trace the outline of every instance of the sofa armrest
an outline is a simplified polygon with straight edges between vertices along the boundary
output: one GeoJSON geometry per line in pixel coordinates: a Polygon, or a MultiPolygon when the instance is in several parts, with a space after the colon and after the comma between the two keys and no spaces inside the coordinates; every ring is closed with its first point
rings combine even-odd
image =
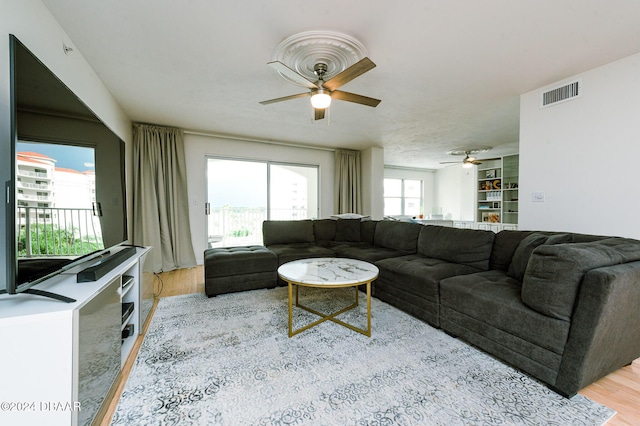
{"type": "Polygon", "coordinates": [[[584,387],[640,357],[640,261],[598,268],[590,271],[583,278],[572,318],[570,331],[555,386],[558,391],[567,396],[571,396],[584,387]]]}

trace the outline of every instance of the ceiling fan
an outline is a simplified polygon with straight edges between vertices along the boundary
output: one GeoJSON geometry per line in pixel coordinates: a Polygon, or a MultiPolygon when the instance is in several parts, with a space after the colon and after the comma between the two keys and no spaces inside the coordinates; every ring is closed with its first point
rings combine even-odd
{"type": "MultiPolygon", "coordinates": [[[[461,163],[464,168],[470,168],[475,165],[479,165],[483,163],[476,158],[470,155],[481,152],[485,152],[491,149],[490,147],[482,147],[484,148],[469,149],[453,150],[448,152],[449,155],[465,155],[465,156],[461,163]]],[[[439,164],[449,164],[460,163],[458,160],[453,162],[442,162],[439,164]]]]}
{"type": "Polygon", "coordinates": [[[314,82],[308,79],[278,60],[267,64],[280,73],[296,83],[308,88],[309,92],[302,93],[259,102],[263,105],[290,100],[307,96],[311,96],[311,103],[314,108],[314,119],[319,120],[325,118],[325,111],[329,106],[333,98],[336,99],[356,103],[372,107],[376,107],[381,101],[373,98],[339,90],[338,88],[359,76],[372,69],[376,66],[369,58],[366,57],[324,82],[324,77],[328,68],[326,63],[319,62],[314,65],[314,73],[318,76],[318,80],[314,82]]]}

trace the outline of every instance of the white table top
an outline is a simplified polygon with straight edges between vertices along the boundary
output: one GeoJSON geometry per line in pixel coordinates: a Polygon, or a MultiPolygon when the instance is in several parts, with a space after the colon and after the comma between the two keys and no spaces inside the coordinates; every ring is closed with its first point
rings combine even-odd
{"type": "Polygon", "coordinates": [[[278,273],[282,279],[296,283],[330,287],[344,285],[365,283],[374,279],[378,276],[379,269],[373,264],[359,260],[342,258],[311,258],[289,262],[282,265],[278,268],[278,273]]]}

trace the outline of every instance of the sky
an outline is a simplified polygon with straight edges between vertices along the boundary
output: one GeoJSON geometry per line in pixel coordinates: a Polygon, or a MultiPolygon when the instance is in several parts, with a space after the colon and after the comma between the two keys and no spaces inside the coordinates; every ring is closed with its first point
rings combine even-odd
{"type": "Polygon", "coordinates": [[[226,204],[235,207],[266,207],[267,203],[266,196],[266,184],[267,164],[262,162],[251,162],[216,159],[208,159],[208,166],[209,173],[208,180],[208,199],[213,207],[221,207],[226,204]]]}
{"type": "Polygon", "coordinates": [[[56,144],[40,143],[24,142],[20,141],[17,144],[17,152],[27,151],[43,154],[56,160],[56,167],[60,167],[72,169],[81,172],[88,170],[95,170],[94,148],[56,144]]]}

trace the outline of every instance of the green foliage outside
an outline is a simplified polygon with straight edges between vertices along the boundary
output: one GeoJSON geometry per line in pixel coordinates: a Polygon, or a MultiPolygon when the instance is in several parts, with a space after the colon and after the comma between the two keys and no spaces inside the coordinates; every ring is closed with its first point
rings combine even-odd
{"type": "Polygon", "coordinates": [[[245,227],[240,228],[242,229],[235,230],[231,232],[231,235],[234,237],[245,237],[249,235],[250,235],[250,231],[245,227]]]}
{"type": "MultiPolygon", "coordinates": [[[[30,226],[30,233],[31,255],[35,256],[48,255],[78,255],[87,254],[100,249],[104,248],[103,242],[100,238],[83,240],[77,237],[77,229],[68,230],[59,228],[53,225],[47,225],[39,224],[30,226]]],[[[27,235],[26,228],[19,229],[18,240],[18,257],[27,257],[27,246],[26,241],[27,235]]]]}

